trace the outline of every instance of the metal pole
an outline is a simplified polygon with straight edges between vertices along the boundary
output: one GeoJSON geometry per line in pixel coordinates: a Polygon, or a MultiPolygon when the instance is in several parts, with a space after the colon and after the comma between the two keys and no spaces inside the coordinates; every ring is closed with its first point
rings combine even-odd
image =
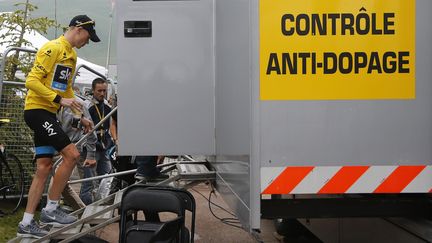
{"type": "Polygon", "coordinates": [[[57,21],[57,0],[54,0],[54,11],[55,9],[54,13],[55,25],[56,23],[55,30],[55,34],[54,38],[57,38],[58,22],[57,21]]]}
{"type": "Polygon", "coordinates": [[[4,71],[6,63],[7,56],[9,53],[10,52],[14,50],[18,51],[22,51],[32,53],[36,53],[36,50],[20,47],[8,47],[3,53],[3,54],[0,65],[0,99],[2,95],[3,84],[4,80],[4,71]]]}
{"type": "Polygon", "coordinates": [[[182,156],[189,160],[193,162],[195,161],[191,156],[187,155],[184,155],[182,156]]]}
{"type": "MultiPolygon", "coordinates": [[[[100,126],[108,119],[112,116],[113,113],[117,111],[117,106],[113,108],[111,112],[110,112],[96,125],[95,126],[92,130],[83,136],[79,141],[75,143],[76,146],[80,145],[84,140],[100,126]]],[[[54,174],[55,169],[56,169],[59,164],[63,159],[61,156],[54,164],[53,167],[52,173],[54,174]]]]}
{"type": "Polygon", "coordinates": [[[109,65],[110,55],[111,39],[112,31],[113,19],[114,5],[111,6],[110,21],[110,27],[108,37],[108,48],[106,62],[106,67],[105,65],[106,71],[106,75],[108,78],[108,73],[109,65]]]}
{"type": "Polygon", "coordinates": [[[99,176],[92,177],[88,178],[75,180],[67,182],[69,183],[67,184],[75,184],[90,181],[97,180],[105,178],[117,176],[129,174],[135,173],[137,169],[131,169],[133,170],[129,170],[115,173],[107,174],[99,176]]]}
{"type": "Polygon", "coordinates": [[[75,82],[76,77],[78,74],[79,69],[84,68],[100,77],[104,79],[106,79],[106,76],[94,70],[90,67],[84,64],[79,64],[81,65],[78,65],[75,72],[73,76],[73,82],[72,86],[75,82]]]}
{"type": "Polygon", "coordinates": [[[21,86],[25,86],[25,82],[10,81],[3,81],[4,84],[14,85],[21,86]]]}

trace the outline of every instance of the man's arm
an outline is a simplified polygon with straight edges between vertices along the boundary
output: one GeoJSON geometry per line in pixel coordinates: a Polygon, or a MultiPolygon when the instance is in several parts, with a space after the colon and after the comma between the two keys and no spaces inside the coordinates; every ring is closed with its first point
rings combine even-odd
{"type": "Polygon", "coordinates": [[[31,90],[40,96],[60,104],[61,97],[55,92],[49,88],[44,85],[41,80],[51,72],[53,71],[59,50],[56,46],[45,45],[37,52],[35,61],[33,66],[26,80],[25,87],[31,90]]]}

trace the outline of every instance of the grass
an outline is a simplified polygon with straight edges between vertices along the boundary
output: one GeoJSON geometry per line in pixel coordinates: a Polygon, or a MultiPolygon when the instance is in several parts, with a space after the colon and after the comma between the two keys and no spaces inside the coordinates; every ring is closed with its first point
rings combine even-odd
{"type": "MultiPolygon", "coordinates": [[[[23,205],[25,205],[25,202],[23,202],[20,209],[15,213],[14,214],[0,217],[0,242],[6,242],[16,237],[16,233],[18,224],[21,220],[25,209],[23,205]]],[[[6,210],[12,206],[8,203],[3,201],[0,201],[0,208],[2,209],[6,209],[6,210]]],[[[38,212],[35,217],[36,218],[38,218],[38,212]]]]}
{"type": "MultiPolygon", "coordinates": [[[[0,242],[7,242],[7,241],[16,237],[17,226],[20,221],[21,221],[23,213],[24,213],[24,208],[20,208],[16,213],[12,215],[8,215],[0,217],[0,242]]],[[[5,209],[6,209],[10,208],[10,204],[7,203],[2,201],[1,203],[0,201],[0,208],[5,209]]]]}

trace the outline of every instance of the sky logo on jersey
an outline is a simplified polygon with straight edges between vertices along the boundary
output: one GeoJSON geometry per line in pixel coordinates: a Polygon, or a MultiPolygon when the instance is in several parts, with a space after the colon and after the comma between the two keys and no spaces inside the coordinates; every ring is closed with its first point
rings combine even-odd
{"type": "Polygon", "coordinates": [[[56,64],[55,70],[52,82],[52,88],[60,91],[65,92],[68,84],[68,80],[71,78],[72,72],[72,68],[70,67],[59,64],[56,64]]]}

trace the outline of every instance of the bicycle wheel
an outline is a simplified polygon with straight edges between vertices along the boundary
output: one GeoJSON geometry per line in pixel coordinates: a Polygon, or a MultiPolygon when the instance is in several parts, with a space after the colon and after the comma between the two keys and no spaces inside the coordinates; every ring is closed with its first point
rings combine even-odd
{"type": "Polygon", "coordinates": [[[19,208],[24,195],[24,171],[20,162],[17,157],[12,154],[6,154],[6,161],[3,161],[0,167],[1,170],[0,175],[1,176],[0,183],[0,199],[4,202],[2,206],[3,212],[7,214],[15,213],[19,208]]]}

